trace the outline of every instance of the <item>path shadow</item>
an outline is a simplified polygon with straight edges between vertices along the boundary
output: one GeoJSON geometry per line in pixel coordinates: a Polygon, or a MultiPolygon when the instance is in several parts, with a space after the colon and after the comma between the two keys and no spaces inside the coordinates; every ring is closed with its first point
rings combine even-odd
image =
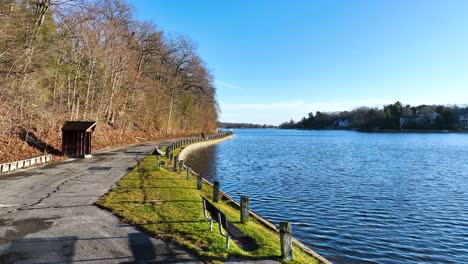
{"type": "Polygon", "coordinates": [[[156,255],[154,246],[151,240],[145,234],[141,233],[129,233],[128,237],[130,248],[134,257],[136,261],[153,260],[155,259],[156,255]]]}
{"type": "Polygon", "coordinates": [[[27,263],[46,264],[69,263],[120,263],[186,263],[188,262],[193,263],[194,259],[191,255],[167,242],[152,239],[143,233],[131,233],[126,236],[79,238],[75,236],[18,239],[10,241],[7,247],[0,248],[0,263],[27,263]],[[102,240],[104,244],[106,239],[124,239],[127,238],[131,255],[115,255],[115,252],[110,251],[110,256],[105,256],[79,255],[78,241],[91,240],[89,241],[102,240]]]}
{"type": "Polygon", "coordinates": [[[42,152],[48,153],[54,155],[62,155],[61,151],[46,143],[37,137],[33,132],[22,129],[20,133],[19,132],[19,137],[29,145],[33,147],[42,152]]]}
{"type": "Polygon", "coordinates": [[[0,263],[16,263],[20,262],[37,263],[70,263],[73,261],[73,257],[75,253],[75,245],[78,237],[71,236],[69,237],[43,238],[20,239],[12,241],[9,247],[4,250],[0,250],[0,263]]]}
{"type": "Polygon", "coordinates": [[[131,262],[124,262],[127,263],[177,263],[193,262],[193,259],[184,252],[179,250],[175,250],[166,243],[160,243],[156,244],[147,236],[143,233],[129,233],[128,236],[129,246],[132,252],[134,260],[131,262]]]}
{"type": "Polygon", "coordinates": [[[139,151],[125,151],[121,153],[130,154],[151,154],[151,152],[139,151]]]}

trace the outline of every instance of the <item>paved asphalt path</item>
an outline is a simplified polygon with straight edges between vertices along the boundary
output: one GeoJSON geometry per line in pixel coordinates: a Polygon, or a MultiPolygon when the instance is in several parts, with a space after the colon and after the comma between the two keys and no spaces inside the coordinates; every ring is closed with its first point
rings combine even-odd
{"type": "MultiPolygon", "coordinates": [[[[125,224],[108,212],[92,205],[105,193],[134,165],[153,151],[156,143],[146,143],[98,152],[91,159],[83,159],[54,163],[39,167],[0,176],[0,263],[133,263],[138,262],[147,263],[201,263],[192,255],[173,244],[149,237],[130,226],[125,224]]],[[[169,142],[159,142],[162,147],[169,142]]]]}
{"type": "MultiPolygon", "coordinates": [[[[170,141],[165,141],[123,147],[97,152],[91,159],[80,159],[54,163],[0,176],[0,263],[113,263],[201,263],[197,258],[174,244],[149,237],[131,225],[125,224],[112,214],[93,205],[99,198],[111,189],[124,174],[154,150],[155,145],[162,146],[168,145],[170,141]]],[[[226,263],[250,263],[245,261],[232,259],[226,263]]],[[[260,261],[259,263],[277,263],[270,261],[260,261]]]]}

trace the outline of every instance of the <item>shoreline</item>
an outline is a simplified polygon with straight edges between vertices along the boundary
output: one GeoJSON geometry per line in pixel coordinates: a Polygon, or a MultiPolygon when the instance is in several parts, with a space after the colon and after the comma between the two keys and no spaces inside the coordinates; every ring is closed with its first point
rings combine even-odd
{"type": "Polygon", "coordinates": [[[181,150],[178,156],[179,156],[179,160],[183,160],[192,153],[200,149],[201,149],[214,145],[218,144],[229,139],[234,138],[234,135],[229,135],[229,136],[218,139],[199,142],[187,145],[181,150]]]}
{"type": "MultiPolygon", "coordinates": [[[[234,133],[232,135],[219,139],[195,143],[188,145],[184,148],[183,148],[179,154],[179,159],[184,160],[188,156],[201,149],[214,145],[218,144],[234,137],[234,133]]],[[[326,264],[332,264],[324,257],[295,238],[293,236],[292,240],[293,244],[301,249],[308,254],[315,258],[319,263],[326,264]]],[[[279,228],[274,224],[265,218],[260,215],[249,209],[250,216],[254,218],[260,222],[264,226],[274,231],[279,233],[279,228]]],[[[219,189],[219,194],[228,200],[240,209],[241,205],[238,201],[234,200],[229,194],[219,189]]],[[[203,177],[203,182],[204,182],[212,187],[214,187],[213,183],[203,177]]],[[[193,174],[198,175],[196,172],[192,171],[193,174]]],[[[187,169],[186,165],[185,163],[184,168],[187,169]]]]}
{"type": "Polygon", "coordinates": [[[432,133],[437,134],[459,134],[468,133],[468,131],[464,130],[419,130],[415,129],[395,130],[390,130],[382,129],[380,130],[356,130],[354,131],[365,133],[408,133],[419,134],[417,133],[424,134],[428,134],[432,133]]]}
{"type": "MultiPolygon", "coordinates": [[[[163,156],[149,155],[118,181],[117,185],[99,199],[96,205],[116,215],[123,221],[140,226],[145,233],[152,235],[159,239],[165,239],[175,241],[182,247],[187,249],[206,263],[223,263],[237,257],[248,263],[254,263],[258,260],[270,260],[274,263],[317,263],[332,264],[324,258],[292,238],[294,250],[294,259],[287,261],[280,254],[281,245],[280,235],[276,226],[270,227],[264,223],[270,223],[250,211],[251,221],[244,223],[236,222],[240,215],[239,204],[227,194],[219,190],[220,198],[216,203],[216,207],[224,213],[231,221],[235,221],[236,225],[246,237],[258,242],[250,242],[246,244],[241,240],[231,244],[231,248],[226,248],[226,239],[219,234],[212,232],[207,232],[207,222],[197,220],[204,216],[200,210],[201,204],[197,203],[201,197],[212,198],[214,193],[213,185],[201,177],[192,177],[197,175],[193,170],[191,176],[185,176],[183,164],[163,156]],[[154,165],[159,161],[165,161],[163,165],[154,165]],[[146,210],[152,210],[149,215],[146,210]],[[201,179],[203,184],[198,185],[201,179]]],[[[232,134],[224,137],[208,136],[204,139],[198,138],[186,138],[171,143],[167,148],[176,155],[186,148],[184,157],[196,149],[219,143],[225,140],[232,138],[232,134]],[[195,145],[188,149],[188,145],[195,145]]]]}
{"type": "Polygon", "coordinates": [[[376,130],[354,129],[350,129],[328,128],[314,129],[298,128],[277,128],[279,129],[283,129],[287,130],[289,129],[294,130],[298,130],[321,131],[350,131],[364,133],[396,133],[394,134],[402,133],[400,134],[410,133],[419,134],[417,133],[424,134],[428,134],[432,133],[437,134],[467,134],[468,130],[426,130],[410,129],[398,130],[382,129],[376,130]]]}

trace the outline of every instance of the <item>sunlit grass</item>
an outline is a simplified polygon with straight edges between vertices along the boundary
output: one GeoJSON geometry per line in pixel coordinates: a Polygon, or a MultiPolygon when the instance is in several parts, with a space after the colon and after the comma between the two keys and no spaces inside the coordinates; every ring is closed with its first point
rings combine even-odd
{"type": "MultiPolygon", "coordinates": [[[[219,234],[217,223],[213,224],[213,231],[209,231],[209,224],[203,217],[201,197],[212,198],[212,187],[204,183],[202,191],[196,190],[196,176],[192,175],[192,179],[186,180],[186,172],[178,173],[174,171],[166,158],[159,158],[166,162],[166,166],[162,167],[157,166],[156,156],[149,156],[118,182],[118,186],[102,197],[98,204],[108,209],[122,218],[127,222],[137,225],[150,234],[158,238],[171,239],[190,250],[202,259],[211,263],[218,263],[226,260],[231,256],[249,259],[275,259],[280,260],[280,245],[278,233],[264,226],[252,217],[250,222],[246,224],[240,223],[240,210],[227,199],[223,197],[216,206],[227,215],[228,219],[232,222],[248,236],[254,239],[258,246],[250,252],[244,250],[232,240],[229,250],[225,248],[225,238],[219,234]]],[[[316,263],[316,259],[304,252],[300,248],[294,247],[294,261],[289,263],[316,263]]],[[[179,154],[180,148],[174,151],[179,154]]]]}

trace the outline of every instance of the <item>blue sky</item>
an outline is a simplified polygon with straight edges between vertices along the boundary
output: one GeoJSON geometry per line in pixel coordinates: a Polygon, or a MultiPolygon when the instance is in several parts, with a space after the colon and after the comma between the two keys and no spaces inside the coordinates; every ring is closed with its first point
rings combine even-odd
{"type": "Polygon", "coordinates": [[[433,103],[446,104],[468,104],[468,1],[416,0],[407,1],[389,0],[341,0],[289,0],[238,0],[234,1],[216,0],[131,0],[138,19],[156,23],[160,29],[169,34],[180,33],[189,37],[198,44],[198,52],[205,61],[216,80],[217,96],[221,109],[221,121],[279,124],[291,118],[297,120],[309,112],[349,110],[357,106],[379,106],[399,100],[411,104],[433,103]]]}

